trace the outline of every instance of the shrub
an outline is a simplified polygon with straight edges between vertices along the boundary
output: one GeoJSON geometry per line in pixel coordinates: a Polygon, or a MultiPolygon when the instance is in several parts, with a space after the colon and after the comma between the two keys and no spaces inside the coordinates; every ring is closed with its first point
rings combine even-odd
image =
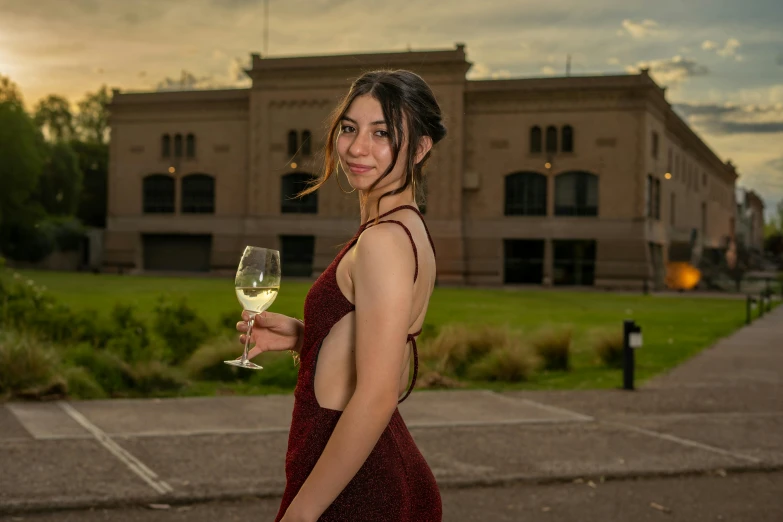
{"type": "Polygon", "coordinates": [[[594,332],[592,342],[593,349],[602,364],[610,368],[622,368],[623,364],[623,345],[624,343],[622,331],[606,330],[594,332]]]}
{"type": "Polygon", "coordinates": [[[85,399],[97,399],[106,398],[107,394],[89,371],[83,367],[78,366],[69,367],[64,370],[63,375],[67,384],[68,396],[72,398],[85,399]]]}
{"type": "Polygon", "coordinates": [[[490,352],[497,343],[497,336],[492,335],[492,328],[483,327],[480,331],[472,330],[461,324],[450,324],[443,327],[435,338],[422,344],[422,359],[434,362],[436,371],[443,373],[450,373],[460,376],[464,376],[467,369],[471,364],[490,352]]]}
{"type": "Polygon", "coordinates": [[[134,391],[145,395],[163,392],[177,391],[183,388],[187,383],[179,370],[168,366],[160,361],[148,361],[135,364],[132,369],[134,380],[134,391]]]}
{"type": "Polygon", "coordinates": [[[535,351],[542,360],[544,369],[548,370],[563,371],[568,371],[570,368],[570,351],[572,336],[572,330],[569,328],[547,328],[537,333],[530,341],[535,351]]]}
{"type": "Polygon", "coordinates": [[[475,380],[512,382],[519,382],[529,380],[538,363],[538,359],[530,346],[524,343],[519,338],[509,338],[504,344],[499,346],[469,367],[467,374],[468,378],[475,380]]]}
{"type": "Polygon", "coordinates": [[[86,344],[82,343],[67,350],[64,356],[65,361],[71,365],[83,367],[92,375],[96,383],[110,396],[127,396],[129,391],[133,389],[136,380],[131,367],[115,354],[107,351],[97,350],[86,344]]]}
{"type": "Polygon", "coordinates": [[[418,389],[440,389],[463,388],[467,385],[459,381],[443,375],[437,371],[431,370],[424,370],[420,368],[421,373],[417,379],[415,386],[418,389]]]}
{"type": "Polygon", "coordinates": [[[250,382],[260,385],[274,386],[285,389],[292,389],[296,386],[299,366],[295,366],[293,359],[290,353],[286,351],[279,352],[267,352],[256,358],[255,362],[261,365],[264,369],[259,371],[243,370],[252,372],[250,382]]]}
{"type": "Polygon", "coordinates": [[[27,395],[45,391],[56,385],[58,360],[54,351],[50,346],[43,344],[31,336],[8,331],[0,331],[0,395],[27,395]]]}
{"type": "Polygon", "coordinates": [[[169,349],[169,358],[172,363],[177,364],[184,362],[198,347],[210,337],[212,333],[206,322],[187,304],[184,297],[172,302],[167,296],[161,296],[155,308],[155,315],[154,326],[155,330],[166,343],[169,349]]]}
{"type": "MultiPolygon", "coordinates": [[[[225,364],[223,361],[237,358],[242,352],[242,345],[236,341],[236,337],[222,337],[213,339],[202,345],[192,354],[184,364],[184,369],[190,378],[196,380],[219,381],[228,382],[240,380],[246,380],[251,377],[252,371],[225,364]]],[[[264,353],[261,357],[266,357],[264,353]]]]}

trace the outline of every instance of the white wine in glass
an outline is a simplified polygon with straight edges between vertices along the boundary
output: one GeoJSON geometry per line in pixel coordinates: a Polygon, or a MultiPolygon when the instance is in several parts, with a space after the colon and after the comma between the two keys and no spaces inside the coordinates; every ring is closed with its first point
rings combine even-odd
{"type": "Polygon", "coordinates": [[[238,300],[250,315],[244,350],[242,355],[239,359],[223,361],[227,364],[250,369],[263,369],[263,367],[248,360],[247,358],[249,346],[255,315],[269,308],[276,298],[279,289],[281,274],[279,251],[257,247],[246,246],[240,261],[235,280],[235,290],[238,300]]]}

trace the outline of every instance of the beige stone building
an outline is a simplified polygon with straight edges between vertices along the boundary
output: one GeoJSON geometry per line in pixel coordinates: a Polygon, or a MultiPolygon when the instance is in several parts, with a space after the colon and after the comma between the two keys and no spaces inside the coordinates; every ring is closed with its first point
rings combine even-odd
{"type": "Polygon", "coordinates": [[[472,81],[465,77],[471,66],[460,44],[454,50],[284,58],[253,56],[249,89],[130,93],[115,92],[112,104],[108,218],[104,257],[107,269],[158,271],[193,270],[233,273],[245,244],[280,248],[285,276],[316,276],[358,227],[357,195],[345,196],[334,183],[302,201],[289,199],[307,178],[320,172],[319,153],[324,141],[325,121],[353,79],[366,70],[406,68],[419,73],[434,88],[450,134],[436,149],[427,171],[426,217],[437,247],[440,283],[579,285],[626,287],[663,284],[666,262],[676,253],[692,258],[705,248],[723,250],[735,230],[735,167],[721,161],[671,109],[664,92],[644,71],[637,75],[543,78],[472,81]]]}

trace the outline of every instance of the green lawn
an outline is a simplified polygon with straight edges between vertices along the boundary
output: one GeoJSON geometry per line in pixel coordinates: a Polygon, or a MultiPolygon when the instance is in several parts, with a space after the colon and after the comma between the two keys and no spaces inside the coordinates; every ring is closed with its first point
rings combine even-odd
{"type": "MultiPolygon", "coordinates": [[[[474,383],[475,386],[494,388],[556,388],[561,389],[618,387],[621,383],[620,371],[604,369],[597,365],[589,345],[590,331],[596,328],[622,328],[623,319],[633,319],[643,328],[644,346],[637,351],[637,379],[642,380],[676,365],[743,325],[745,321],[745,304],[744,300],[695,298],[682,295],[643,295],[572,291],[450,288],[438,287],[433,294],[426,323],[438,327],[451,323],[507,325],[516,330],[531,332],[548,325],[571,325],[574,331],[572,372],[538,373],[531,383],[505,384],[474,383]]],[[[76,309],[91,309],[106,315],[114,304],[120,302],[135,305],[142,316],[150,317],[157,297],[165,292],[173,296],[186,296],[189,303],[211,324],[216,324],[220,316],[233,311],[239,317],[240,307],[234,295],[232,278],[165,278],[141,276],[21,271],[22,275],[46,287],[56,296],[76,309]]],[[[298,317],[302,316],[303,301],[310,283],[283,281],[278,298],[270,310],[298,317]]]]}

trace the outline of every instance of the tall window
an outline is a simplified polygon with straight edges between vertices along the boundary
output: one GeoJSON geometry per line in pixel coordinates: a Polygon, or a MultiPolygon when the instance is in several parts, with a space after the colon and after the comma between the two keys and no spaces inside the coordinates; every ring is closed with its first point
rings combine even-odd
{"type": "Polygon", "coordinates": [[[315,239],[315,236],[280,236],[280,254],[282,266],[285,267],[286,276],[291,277],[310,277],[313,270],[313,266],[315,239]]]}
{"type": "Polygon", "coordinates": [[[558,175],[555,180],[555,215],[562,216],[598,216],[598,177],[591,173],[583,171],[573,171],[558,175]]]}
{"type": "Polygon", "coordinates": [[[702,202],[701,207],[701,230],[702,238],[706,238],[707,232],[707,206],[706,202],[702,202]]]}
{"type": "Polygon", "coordinates": [[[313,192],[301,198],[296,197],[297,194],[308,187],[312,177],[310,174],[300,173],[292,173],[283,176],[281,184],[281,213],[294,213],[317,214],[318,210],[318,192],[313,192]]]}
{"type": "Polygon", "coordinates": [[[143,180],[143,192],[142,196],[144,213],[174,213],[175,189],[175,183],[174,178],[165,174],[152,174],[147,176],[143,180]]]}
{"type": "Polygon", "coordinates": [[[190,132],[186,137],[186,158],[195,158],[196,151],[196,147],[195,136],[190,132]]]}
{"type": "Polygon", "coordinates": [[[305,156],[310,156],[312,153],[312,136],[310,130],[306,130],[302,132],[302,154],[305,156]]]}
{"type": "Polygon", "coordinates": [[[655,219],[660,219],[660,179],[648,174],[647,178],[646,197],[646,216],[655,219]]]}
{"type": "Polygon", "coordinates": [[[288,154],[289,156],[293,156],[297,153],[298,147],[298,140],[297,131],[291,130],[288,134],[288,144],[287,142],[288,154]]]}
{"type": "Polygon", "coordinates": [[[670,196],[670,225],[675,228],[676,225],[676,195],[672,192],[670,196]]]}
{"type": "Polygon", "coordinates": [[[191,174],[182,178],[182,213],[203,213],[210,214],[215,212],[215,182],[212,176],[205,174],[191,174]]]}
{"type": "Polygon", "coordinates": [[[562,152],[573,152],[573,129],[571,125],[566,125],[562,127],[562,152]]]}
{"type": "Polygon", "coordinates": [[[530,131],[530,152],[535,154],[536,153],[542,153],[542,129],[538,126],[533,126],[530,131]]]}
{"type": "Polygon", "coordinates": [[[174,140],[174,156],[177,158],[181,158],[183,153],[183,142],[181,134],[176,134],[174,140]]]}
{"type": "Polygon", "coordinates": [[[161,141],[161,155],[163,158],[167,158],[171,156],[171,138],[169,134],[163,134],[161,141]]]}
{"type": "Polygon", "coordinates": [[[542,216],[546,215],[547,197],[547,177],[535,172],[519,172],[507,175],[505,179],[505,216],[515,215],[542,216]]]}
{"type": "Polygon", "coordinates": [[[659,136],[657,132],[653,131],[652,134],[652,138],[651,149],[652,157],[657,159],[658,158],[659,150],[659,136]]]}
{"type": "Polygon", "coordinates": [[[594,284],[595,274],[596,248],[597,244],[596,240],[555,240],[552,242],[553,248],[553,284],[558,285],[576,285],[589,286],[594,284]]]}
{"type": "Polygon", "coordinates": [[[660,179],[655,177],[654,184],[654,193],[655,197],[654,200],[654,217],[659,220],[661,216],[660,210],[661,206],[660,202],[661,200],[660,179]]]}
{"type": "Polygon", "coordinates": [[[645,217],[653,217],[653,205],[654,197],[653,190],[654,192],[653,176],[649,174],[647,176],[646,182],[645,199],[646,197],[645,206],[645,217]]]}
{"type": "Polygon", "coordinates": [[[553,126],[549,126],[546,130],[546,153],[557,153],[557,134],[558,136],[557,128],[553,126]]]}

